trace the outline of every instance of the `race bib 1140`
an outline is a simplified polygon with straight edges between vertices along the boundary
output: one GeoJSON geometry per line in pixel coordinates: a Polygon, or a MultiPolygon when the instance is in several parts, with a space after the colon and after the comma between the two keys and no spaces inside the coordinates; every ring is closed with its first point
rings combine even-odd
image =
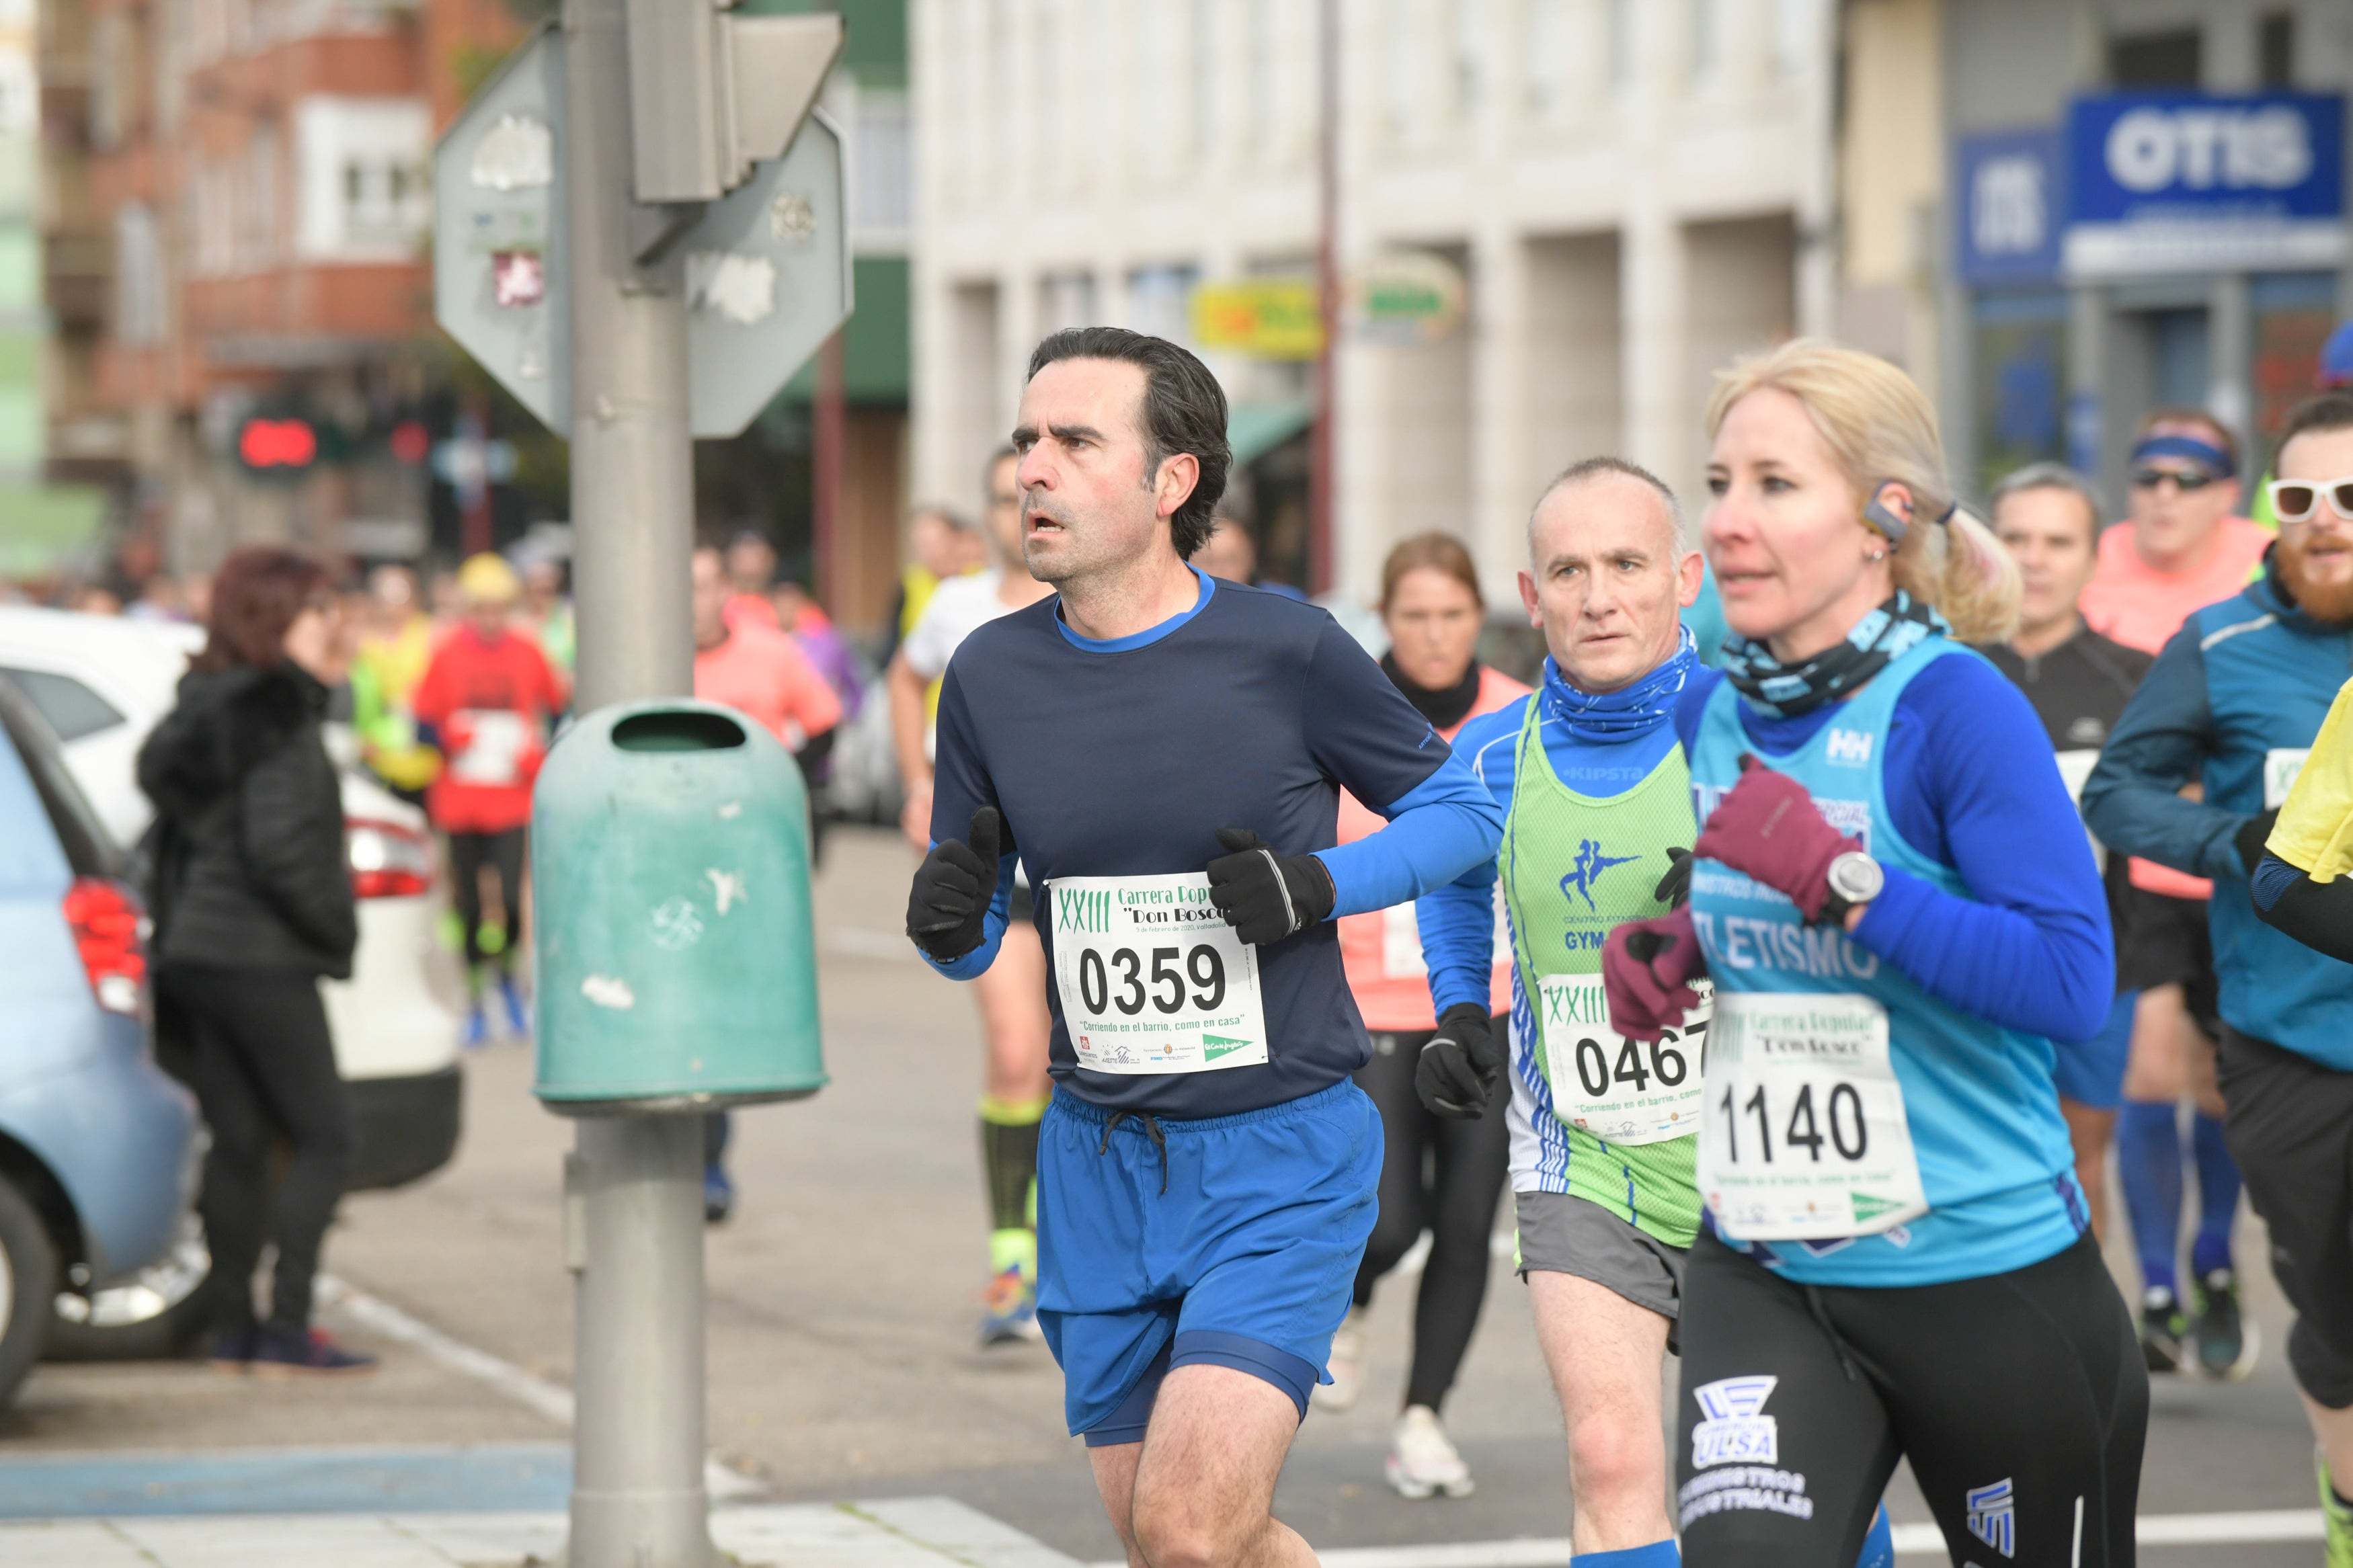
{"type": "Polygon", "coordinates": [[[1696,1172],[1701,1194],[1724,1233],[1737,1240],[1802,1240],[1860,1237],[1882,1233],[1927,1212],[1900,1083],[1892,1070],[1886,1011],[1875,999],[1852,994],[1718,993],[1711,1038],[1708,1089],[1696,1172]]]}
{"type": "Polygon", "coordinates": [[[1082,1068],[1117,1074],[1191,1073],[1263,1064],[1270,1059],[1255,949],[1244,943],[1210,902],[1207,875],[1195,873],[1118,878],[1059,878],[1049,882],[1056,984],[1067,1032],[1082,1068]]]}

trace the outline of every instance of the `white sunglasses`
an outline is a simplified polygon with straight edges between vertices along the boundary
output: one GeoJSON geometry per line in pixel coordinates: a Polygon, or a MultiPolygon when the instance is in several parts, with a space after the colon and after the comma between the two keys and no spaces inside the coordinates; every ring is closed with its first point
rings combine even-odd
{"type": "Polygon", "coordinates": [[[2282,522],[2303,522],[2316,516],[2325,493],[2329,506],[2338,519],[2353,521],[2353,475],[2321,483],[2308,480],[2272,479],[2267,489],[2275,517],[2282,522]]]}

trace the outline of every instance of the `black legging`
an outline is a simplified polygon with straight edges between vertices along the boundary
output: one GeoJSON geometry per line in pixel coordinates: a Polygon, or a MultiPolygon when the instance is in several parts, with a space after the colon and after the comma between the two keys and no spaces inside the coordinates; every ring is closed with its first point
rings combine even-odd
{"type": "Polygon", "coordinates": [[[307,1331],[322,1240],[349,1176],[353,1140],[348,1106],[317,981],[302,972],[173,964],[159,978],[191,1037],[193,1086],[211,1133],[199,1205],[213,1261],[211,1282],[218,1326],[234,1333],[253,1324],[252,1279],[266,1239],[277,1248],[270,1321],[274,1329],[307,1331]],[[290,1157],[271,1193],[271,1154],[280,1141],[289,1146],[290,1157]]]}
{"type": "Polygon", "coordinates": [[[1482,1119],[1461,1121],[1434,1116],[1421,1107],[1412,1082],[1419,1052],[1430,1033],[1375,1034],[1372,1061],[1355,1076],[1381,1113],[1385,1142],[1377,1217],[1356,1278],[1354,1299],[1359,1307],[1370,1303],[1374,1285],[1410,1249],[1425,1228],[1433,1234],[1417,1299],[1413,1357],[1405,1403],[1439,1410],[1452,1384],[1480,1315],[1491,1268],[1490,1234],[1508,1169],[1507,1084],[1500,1081],[1482,1119]]]}
{"type": "Polygon", "coordinates": [[[493,958],[502,973],[508,969],[522,932],[522,879],[526,832],[520,827],[494,834],[452,832],[448,836],[451,873],[456,906],[464,926],[465,958],[470,968],[480,964],[485,957],[479,941],[483,905],[480,890],[480,871],[487,864],[497,876],[503,911],[504,946],[493,958]]]}

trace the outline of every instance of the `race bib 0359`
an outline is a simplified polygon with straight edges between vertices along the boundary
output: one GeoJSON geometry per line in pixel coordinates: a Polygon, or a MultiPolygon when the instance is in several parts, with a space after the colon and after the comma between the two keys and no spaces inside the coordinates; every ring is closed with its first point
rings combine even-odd
{"type": "Polygon", "coordinates": [[[1262,1064],[1270,1059],[1255,949],[1244,943],[1210,902],[1206,873],[1116,878],[1059,878],[1049,882],[1056,982],[1065,1026],[1081,1068],[1119,1074],[1190,1073],[1262,1064]]]}

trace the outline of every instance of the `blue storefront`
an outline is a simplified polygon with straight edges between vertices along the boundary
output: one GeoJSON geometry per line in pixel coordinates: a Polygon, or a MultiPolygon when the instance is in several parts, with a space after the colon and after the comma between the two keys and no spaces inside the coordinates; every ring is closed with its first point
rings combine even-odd
{"type": "Polygon", "coordinates": [[[2023,462],[2061,458],[2092,473],[2121,510],[2119,474],[2134,423],[2152,407],[2184,405],[2211,409],[2258,448],[2289,405],[2310,391],[2318,348],[2341,313],[2339,289],[2349,258],[2345,214],[2345,101],[2342,95],[2288,92],[2230,95],[2169,90],[2080,95],[2052,126],[1961,136],[1955,142],[1953,242],[1966,372],[1951,390],[1966,399],[1961,458],[1982,487],[2023,462]]]}

